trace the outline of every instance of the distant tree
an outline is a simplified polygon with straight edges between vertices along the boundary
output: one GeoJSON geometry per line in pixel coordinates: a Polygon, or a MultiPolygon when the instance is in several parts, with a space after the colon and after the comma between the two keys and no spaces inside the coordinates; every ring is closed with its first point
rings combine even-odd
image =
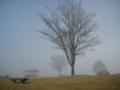
{"type": "Polygon", "coordinates": [[[6,80],[7,79],[11,77],[9,75],[5,75],[6,80]]]}
{"type": "Polygon", "coordinates": [[[49,18],[48,15],[40,15],[41,18],[45,24],[47,28],[47,32],[46,30],[36,30],[39,32],[47,37],[48,37],[49,40],[54,43],[58,46],[58,48],[63,50],[67,58],[67,60],[69,64],[71,67],[71,75],[75,75],[75,68],[74,70],[76,60],[76,56],[80,55],[84,55],[87,51],[90,51],[93,47],[97,45],[99,41],[97,37],[95,36],[91,36],[93,35],[92,32],[96,30],[96,23],[93,22],[92,18],[95,14],[91,12],[90,13],[86,13],[84,9],[81,7],[81,3],[75,3],[74,0],[63,0],[63,2],[58,5],[58,7],[53,10],[49,9],[51,15],[49,18]]]}
{"type": "Polygon", "coordinates": [[[97,75],[110,75],[110,74],[106,66],[103,62],[99,60],[100,61],[96,61],[93,66],[93,70],[96,74],[97,75]]]}
{"type": "Polygon", "coordinates": [[[62,56],[59,55],[55,55],[57,56],[52,56],[51,60],[52,58],[52,62],[50,64],[52,68],[52,69],[57,71],[60,77],[62,74],[62,72],[65,68],[67,63],[64,56],[60,55],[62,56]]]}
{"type": "Polygon", "coordinates": [[[28,69],[30,70],[25,70],[24,73],[24,77],[31,78],[40,76],[39,75],[39,70],[35,69],[28,69]]]}
{"type": "Polygon", "coordinates": [[[0,79],[7,79],[11,76],[7,75],[2,75],[4,76],[0,76],[0,79]]]}

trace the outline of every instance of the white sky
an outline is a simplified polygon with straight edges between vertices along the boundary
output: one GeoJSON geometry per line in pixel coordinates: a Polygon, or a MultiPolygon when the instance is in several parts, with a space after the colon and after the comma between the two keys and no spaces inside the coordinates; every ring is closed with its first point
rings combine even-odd
{"type": "MultiPolygon", "coordinates": [[[[56,47],[45,39],[41,39],[42,36],[38,33],[33,30],[37,29],[41,29],[43,26],[43,24],[40,19],[38,15],[39,12],[49,14],[46,12],[48,12],[44,7],[44,5],[51,7],[53,7],[56,5],[55,0],[0,0],[0,75],[6,75],[4,74],[14,75],[18,75],[18,74],[22,75],[24,70],[29,69],[36,69],[40,70],[40,74],[43,75],[56,75],[56,72],[52,70],[49,64],[51,61],[51,56],[58,54],[63,54],[62,51],[57,50],[53,47],[56,47]]],[[[87,53],[87,55],[83,57],[78,57],[76,64],[76,74],[92,74],[92,67],[93,63],[97,60],[102,60],[105,64],[110,72],[113,73],[120,73],[120,20],[120,1],[118,0],[82,0],[82,5],[85,9],[87,11],[92,11],[96,13],[96,16],[94,17],[94,21],[98,23],[98,27],[99,27],[98,31],[95,32],[102,41],[102,42],[103,43],[96,47],[95,51],[87,53]]],[[[64,73],[70,74],[69,73],[70,68],[67,68],[67,69],[64,73]]]]}

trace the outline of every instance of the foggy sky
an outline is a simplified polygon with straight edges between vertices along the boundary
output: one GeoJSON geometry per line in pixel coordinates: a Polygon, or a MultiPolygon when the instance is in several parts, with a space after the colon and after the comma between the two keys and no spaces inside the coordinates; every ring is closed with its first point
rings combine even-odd
{"type": "MultiPolygon", "coordinates": [[[[5,74],[14,75],[23,75],[24,70],[31,69],[36,69],[40,70],[40,74],[43,75],[57,75],[57,73],[51,69],[50,64],[51,60],[51,56],[58,54],[62,55],[64,54],[61,50],[56,50],[55,45],[50,42],[44,38],[37,32],[35,32],[35,29],[43,29],[44,26],[38,14],[42,13],[49,16],[48,12],[45,6],[54,7],[56,6],[56,0],[0,0],[0,75],[7,75],[5,74]]],[[[89,52],[88,52],[86,56],[80,57],[77,58],[76,65],[76,74],[93,74],[92,68],[93,64],[96,60],[102,60],[105,64],[110,72],[113,73],[120,73],[120,16],[120,1],[118,0],[82,0],[82,5],[85,10],[89,12],[92,11],[96,13],[96,16],[94,17],[94,21],[98,23],[98,31],[97,29],[96,34],[102,41],[102,43],[95,48],[95,51],[89,52]]],[[[71,67],[67,67],[67,68],[64,72],[65,74],[69,74],[70,68],[71,67]]]]}

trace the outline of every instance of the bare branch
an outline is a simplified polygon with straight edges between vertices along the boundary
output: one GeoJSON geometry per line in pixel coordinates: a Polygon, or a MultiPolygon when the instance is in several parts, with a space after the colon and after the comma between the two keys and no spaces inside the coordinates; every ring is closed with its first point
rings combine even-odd
{"type": "Polygon", "coordinates": [[[96,30],[96,26],[97,24],[92,21],[92,18],[95,14],[92,12],[88,13],[87,14],[81,6],[81,4],[74,3],[74,0],[68,0],[67,2],[65,1],[61,4],[59,4],[57,8],[53,11],[50,9],[49,8],[51,17],[48,17],[48,18],[42,15],[40,15],[41,18],[45,24],[48,29],[47,31],[38,31],[42,34],[48,37],[49,40],[54,43],[61,49],[63,50],[67,58],[68,62],[71,66],[72,67],[71,70],[73,71],[72,75],[74,73],[73,68],[76,60],[76,55],[82,55],[84,54],[95,46],[98,45],[99,39],[98,41],[97,37],[91,36],[93,35],[92,32],[96,30]]]}

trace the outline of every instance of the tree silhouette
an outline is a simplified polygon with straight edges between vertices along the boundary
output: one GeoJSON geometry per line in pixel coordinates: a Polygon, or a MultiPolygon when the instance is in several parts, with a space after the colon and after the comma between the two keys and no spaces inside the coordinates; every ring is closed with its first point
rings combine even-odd
{"type": "Polygon", "coordinates": [[[85,54],[86,52],[91,50],[93,47],[97,45],[99,41],[97,37],[95,36],[91,36],[93,35],[92,32],[96,30],[96,22],[95,24],[92,20],[92,18],[95,14],[91,13],[93,12],[87,13],[86,13],[84,9],[81,7],[81,3],[75,3],[74,0],[63,0],[63,2],[58,5],[58,7],[53,10],[49,9],[51,17],[50,15],[50,17],[43,15],[40,14],[40,16],[42,20],[45,24],[48,29],[46,30],[36,30],[45,36],[52,42],[56,44],[58,48],[63,50],[67,58],[67,60],[69,64],[71,67],[71,75],[75,75],[75,70],[74,68],[76,60],[76,56],[80,56],[85,54]]]}
{"type": "Polygon", "coordinates": [[[58,72],[59,76],[63,75],[62,74],[62,72],[65,68],[67,63],[64,57],[65,56],[55,55],[57,56],[52,56],[51,60],[52,58],[52,62],[50,64],[52,68],[58,72]]]}
{"type": "Polygon", "coordinates": [[[28,78],[38,77],[39,75],[39,73],[40,71],[36,69],[29,69],[24,71],[25,75],[24,76],[28,78]]]}
{"type": "Polygon", "coordinates": [[[110,74],[106,66],[103,62],[99,60],[100,61],[96,61],[93,66],[93,70],[96,74],[97,75],[110,75],[110,74]]]}

